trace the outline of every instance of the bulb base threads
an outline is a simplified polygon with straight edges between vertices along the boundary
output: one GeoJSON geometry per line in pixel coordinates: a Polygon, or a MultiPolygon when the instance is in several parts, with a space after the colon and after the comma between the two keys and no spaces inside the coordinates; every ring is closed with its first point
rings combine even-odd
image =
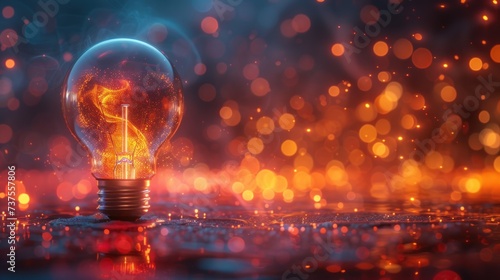
{"type": "Polygon", "coordinates": [[[132,179],[107,179],[105,180],[98,180],[98,210],[107,216],[112,220],[133,221],[137,220],[143,215],[148,212],[150,199],[149,192],[150,180],[132,179]]]}

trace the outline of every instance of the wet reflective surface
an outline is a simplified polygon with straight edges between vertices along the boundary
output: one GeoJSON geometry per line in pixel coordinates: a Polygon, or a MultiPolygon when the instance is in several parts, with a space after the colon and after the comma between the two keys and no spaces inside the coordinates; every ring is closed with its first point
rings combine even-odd
{"type": "MultiPolygon", "coordinates": [[[[419,209],[391,207],[387,204],[365,204],[362,209],[352,208],[348,205],[341,211],[333,209],[292,211],[275,209],[254,210],[233,206],[206,208],[166,202],[155,206],[150,214],[133,223],[108,220],[100,214],[82,210],[78,214],[64,209],[35,211],[19,219],[16,231],[16,274],[7,274],[4,268],[1,274],[21,279],[154,279],[412,279],[494,279],[500,263],[500,208],[496,205],[465,206],[457,205],[419,209]]],[[[8,222],[3,216],[0,248],[4,253],[8,250],[6,226],[8,222]]]]}

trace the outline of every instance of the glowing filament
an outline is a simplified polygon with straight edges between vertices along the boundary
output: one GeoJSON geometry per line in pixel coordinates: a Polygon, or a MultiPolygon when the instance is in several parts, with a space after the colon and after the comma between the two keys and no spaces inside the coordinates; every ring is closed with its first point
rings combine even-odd
{"type": "Polygon", "coordinates": [[[118,156],[118,160],[115,167],[115,179],[135,179],[135,170],[132,159],[132,155],[129,153],[128,146],[128,112],[129,104],[121,104],[121,112],[122,134],[121,132],[122,144],[121,152],[118,156]]]}
{"type": "Polygon", "coordinates": [[[125,154],[129,153],[128,152],[128,110],[129,104],[123,104],[121,105],[122,111],[122,140],[123,138],[122,145],[122,152],[125,154]]]}

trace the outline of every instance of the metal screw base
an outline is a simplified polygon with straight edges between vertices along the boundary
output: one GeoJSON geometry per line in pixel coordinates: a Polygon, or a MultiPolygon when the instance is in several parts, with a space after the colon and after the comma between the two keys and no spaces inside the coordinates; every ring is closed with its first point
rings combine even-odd
{"type": "Polygon", "coordinates": [[[122,179],[109,179],[107,180],[98,180],[98,205],[97,209],[102,213],[108,216],[112,220],[134,221],[138,219],[143,215],[148,212],[149,207],[149,190],[150,180],[132,179],[133,180],[122,179]]]}

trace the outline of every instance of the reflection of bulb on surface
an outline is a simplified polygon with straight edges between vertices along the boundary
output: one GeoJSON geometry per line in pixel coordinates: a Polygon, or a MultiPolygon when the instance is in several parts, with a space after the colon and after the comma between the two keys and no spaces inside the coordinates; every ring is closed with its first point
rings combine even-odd
{"type": "Polygon", "coordinates": [[[63,112],[68,126],[74,135],[91,153],[92,173],[98,181],[99,193],[99,210],[113,219],[135,220],[149,209],[149,181],[155,170],[155,156],[158,149],[177,129],[181,121],[183,109],[182,84],[175,70],[166,57],[155,48],[145,43],[130,39],[113,39],[98,44],[86,51],[77,61],[68,75],[63,95],[63,112]]]}
{"type": "Polygon", "coordinates": [[[98,279],[154,279],[156,268],[155,264],[149,260],[149,256],[147,257],[143,255],[116,255],[98,254],[97,258],[99,265],[99,269],[97,275],[98,279]]]}
{"type": "MultiPolygon", "coordinates": [[[[124,233],[123,230],[127,228],[122,228],[118,230],[112,230],[98,238],[96,245],[97,253],[98,270],[93,272],[97,275],[88,275],[95,279],[148,279],[155,278],[156,269],[155,256],[152,252],[152,248],[148,237],[144,231],[143,234],[136,234],[124,233]]],[[[137,233],[137,228],[128,228],[129,229],[136,229],[134,233],[137,233]]]]}

